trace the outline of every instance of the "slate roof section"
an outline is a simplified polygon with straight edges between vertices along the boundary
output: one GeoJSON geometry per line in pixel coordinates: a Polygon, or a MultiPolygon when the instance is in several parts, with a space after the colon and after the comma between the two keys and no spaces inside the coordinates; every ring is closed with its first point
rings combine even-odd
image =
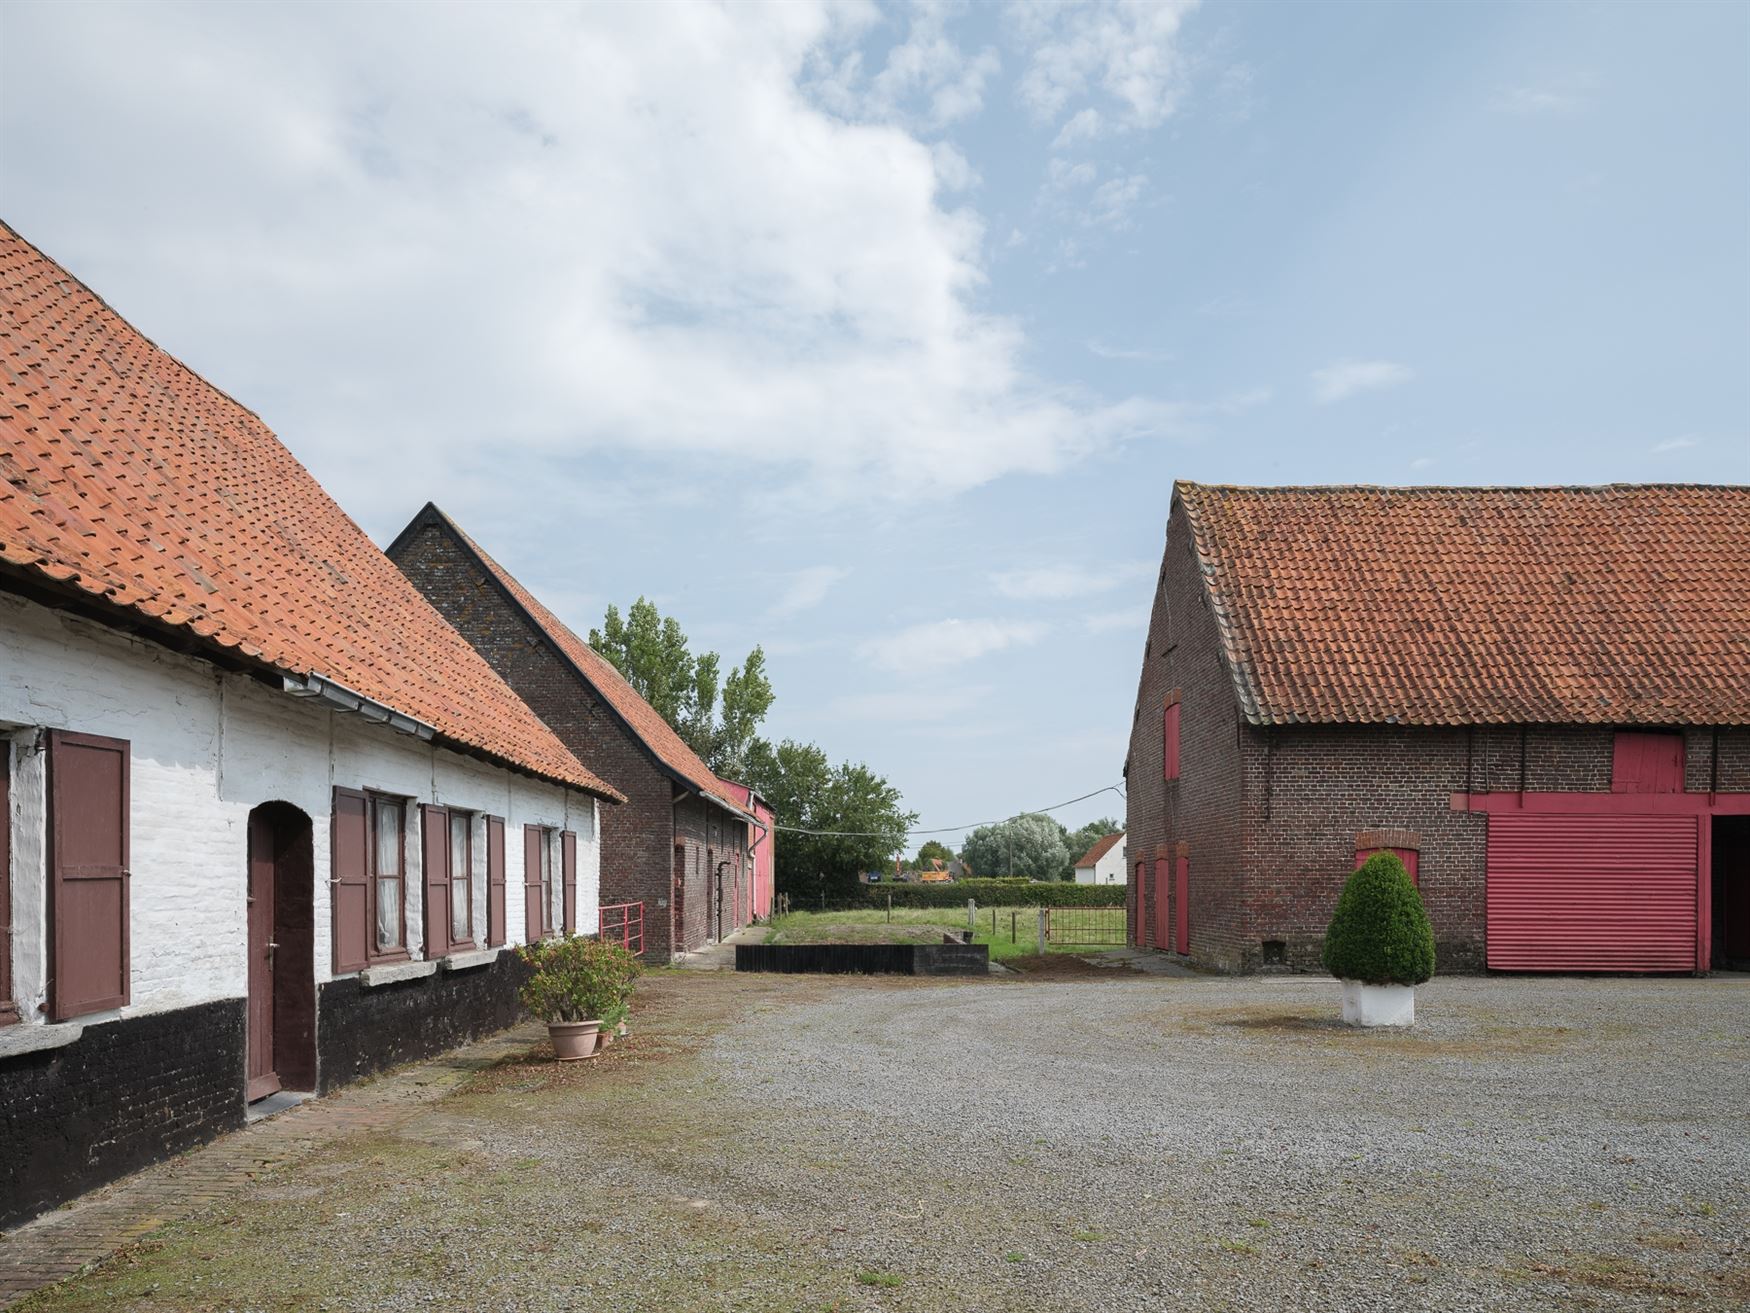
{"type": "Polygon", "coordinates": [[[259,419],[146,339],[91,291],[11,229],[0,223],[0,566],[106,618],[265,674],[318,675],[434,728],[436,742],[617,802],[622,795],[583,766],[366,536],[259,419]]]}
{"type": "Polygon", "coordinates": [[[583,680],[593,687],[625,725],[669,773],[694,790],[746,817],[748,811],[728,786],[716,776],[679,735],[609,661],[594,651],[436,505],[429,502],[387,549],[393,558],[403,541],[428,524],[437,524],[473,555],[535,629],[546,637],[583,680]]]}
{"type": "Polygon", "coordinates": [[[1094,842],[1090,848],[1075,864],[1075,869],[1090,868],[1094,866],[1117,844],[1124,839],[1123,831],[1104,836],[1094,842]]]}
{"type": "Polygon", "coordinates": [[[1750,723],[1750,487],[1659,485],[1525,488],[1237,487],[1176,483],[1173,502],[1186,510],[1195,552],[1242,712],[1253,725],[1290,723],[1734,725],[1750,723]]]}

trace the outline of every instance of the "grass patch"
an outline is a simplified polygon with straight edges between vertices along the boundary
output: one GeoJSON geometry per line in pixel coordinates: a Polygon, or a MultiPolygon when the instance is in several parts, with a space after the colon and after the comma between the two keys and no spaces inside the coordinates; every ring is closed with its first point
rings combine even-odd
{"type": "Polygon", "coordinates": [[[868,1270],[857,1272],[856,1279],[859,1284],[870,1287],[885,1288],[892,1288],[900,1286],[903,1280],[900,1276],[890,1273],[868,1270]]]}
{"type": "MultiPolygon", "coordinates": [[[[772,944],[845,944],[939,942],[942,932],[962,932],[968,927],[964,907],[860,909],[822,912],[797,911],[771,919],[764,942],[772,944]]],[[[1037,909],[979,909],[974,929],[974,943],[988,945],[991,960],[1001,961],[1034,954],[1037,947],[1037,909]]],[[[1079,921],[1091,915],[1108,918],[1120,942],[1123,935],[1125,908],[1075,909],[1079,921]]],[[[1050,953],[1082,953],[1100,951],[1097,947],[1050,944],[1050,953]]]]}

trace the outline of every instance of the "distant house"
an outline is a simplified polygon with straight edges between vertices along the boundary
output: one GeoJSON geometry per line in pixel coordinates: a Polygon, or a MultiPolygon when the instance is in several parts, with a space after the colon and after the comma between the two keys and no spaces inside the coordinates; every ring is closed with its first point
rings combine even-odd
{"type": "Polygon", "coordinates": [[[747,921],[753,889],[749,831],[759,825],[741,787],[722,782],[614,666],[574,633],[434,504],[421,509],[386,551],[422,593],[568,746],[611,774],[629,801],[603,820],[601,897],[604,904],[641,904],[644,955],[662,963],[722,938],[747,921]]]}
{"type": "Polygon", "coordinates": [[[595,927],[601,810],[621,796],[574,756],[392,565],[258,418],[154,345],[57,264],[1,224],[0,231],[0,753],[0,1127],[0,1226],[244,1123],[247,1105],[282,1092],[320,1092],[510,1024],[520,1015],[512,944],[595,927]]]}
{"type": "Polygon", "coordinates": [[[1110,885],[1126,883],[1126,858],[1123,832],[1100,837],[1075,864],[1074,879],[1076,883],[1110,885]]]}
{"type": "Polygon", "coordinates": [[[1664,485],[1542,488],[1215,487],[1182,482],[1174,487],[1127,758],[1133,940],[1224,970],[1318,966],[1323,934],[1347,875],[1372,852],[1394,851],[1421,887],[1444,970],[1690,972],[1750,960],[1750,488],[1664,485]]]}

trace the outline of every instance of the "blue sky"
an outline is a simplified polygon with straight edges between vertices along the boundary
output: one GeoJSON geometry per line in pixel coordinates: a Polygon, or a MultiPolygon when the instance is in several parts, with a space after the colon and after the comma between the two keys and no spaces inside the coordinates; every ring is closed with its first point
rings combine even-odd
{"type": "MultiPolygon", "coordinates": [[[[582,632],[613,602],[648,594],[729,660],[764,642],[779,698],[768,726],[882,770],[932,826],[997,817],[1118,782],[1171,481],[1451,483],[1746,480],[1750,469],[1750,8],[1723,4],[815,6],[10,6],[0,13],[0,213],[191,366],[259,412],[380,543],[432,497],[582,632]]],[[[1109,795],[1058,814],[1070,824],[1123,806],[1109,795]]]]}

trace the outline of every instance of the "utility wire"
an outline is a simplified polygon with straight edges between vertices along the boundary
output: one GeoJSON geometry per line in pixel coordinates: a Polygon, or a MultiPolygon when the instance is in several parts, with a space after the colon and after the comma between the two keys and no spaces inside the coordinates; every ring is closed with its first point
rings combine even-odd
{"type": "MultiPolygon", "coordinates": [[[[1116,793],[1124,800],[1126,796],[1121,786],[1115,785],[1101,788],[1075,798],[1049,806],[1034,809],[997,820],[976,822],[965,825],[927,829],[909,829],[903,832],[908,835],[927,835],[968,830],[988,825],[997,825],[1024,815],[1051,812],[1108,792],[1116,793]]],[[[772,828],[779,831],[807,835],[813,837],[855,837],[890,838],[896,831],[863,832],[821,831],[786,825],[774,824],[772,828]]]]}

